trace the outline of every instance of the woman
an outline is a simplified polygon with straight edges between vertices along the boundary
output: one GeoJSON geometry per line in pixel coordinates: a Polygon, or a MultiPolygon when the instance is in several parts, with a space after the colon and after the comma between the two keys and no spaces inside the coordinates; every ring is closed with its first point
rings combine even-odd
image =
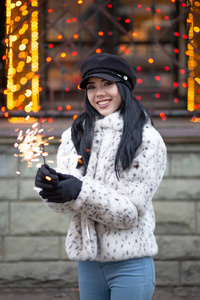
{"type": "Polygon", "coordinates": [[[155,285],[155,274],[153,256],[157,254],[157,246],[154,234],[155,220],[152,199],[160,183],[164,173],[166,164],[166,147],[160,135],[153,126],[149,114],[145,108],[130,95],[136,83],[136,77],[134,72],[127,62],[119,56],[104,53],[88,57],[81,66],[82,80],[79,87],[86,89],[85,112],[75,120],[71,128],[65,131],[62,136],[62,142],[59,148],[57,159],[57,171],[44,164],[38,171],[36,177],[36,186],[42,188],[40,195],[48,207],[58,213],[73,213],[66,240],[66,251],[70,259],[78,261],[80,300],[87,300],[151,300],[155,285]],[[50,176],[52,180],[48,181],[45,176],[50,176]]]}

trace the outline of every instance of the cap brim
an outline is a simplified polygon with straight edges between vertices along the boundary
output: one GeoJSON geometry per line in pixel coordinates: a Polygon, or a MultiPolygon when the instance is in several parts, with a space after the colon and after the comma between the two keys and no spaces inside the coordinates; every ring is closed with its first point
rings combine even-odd
{"type": "Polygon", "coordinates": [[[113,75],[108,74],[104,73],[95,73],[91,75],[84,78],[80,83],[80,88],[82,89],[86,89],[87,87],[87,83],[89,79],[89,78],[94,77],[100,78],[113,82],[119,82],[120,80],[120,78],[113,75]]]}

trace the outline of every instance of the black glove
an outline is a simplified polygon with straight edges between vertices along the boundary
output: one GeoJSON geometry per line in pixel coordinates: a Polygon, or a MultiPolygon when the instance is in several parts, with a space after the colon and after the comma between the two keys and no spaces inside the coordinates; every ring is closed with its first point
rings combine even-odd
{"type": "Polygon", "coordinates": [[[79,193],[80,193],[82,185],[82,181],[71,175],[66,175],[59,173],[58,173],[61,177],[61,175],[66,178],[65,179],[61,181],[55,186],[51,189],[45,188],[39,193],[42,198],[48,200],[48,202],[61,203],[68,202],[77,198],[79,193]]]}
{"type": "Polygon", "coordinates": [[[59,177],[57,173],[54,169],[49,167],[47,164],[43,164],[38,170],[35,179],[35,186],[41,188],[46,189],[50,189],[57,185],[59,181],[59,177]]]}

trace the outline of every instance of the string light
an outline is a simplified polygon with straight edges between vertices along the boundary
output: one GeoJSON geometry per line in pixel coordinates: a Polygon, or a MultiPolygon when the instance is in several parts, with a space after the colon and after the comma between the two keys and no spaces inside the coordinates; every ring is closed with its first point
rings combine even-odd
{"type": "Polygon", "coordinates": [[[8,110],[19,109],[23,109],[26,111],[38,111],[39,107],[38,105],[39,99],[39,77],[35,76],[35,74],[39,68],[38,39],[38,11],[33,9],[38,7],[38,0],[31,1],[29,7],[21,1],[17,1],[13,4],[11,0],[6,0],[6,34],[8,37],[4,40],[7,48],[6,52],[7,62],[8,60],[7,69],[7,106],[8,110]],[[27,97],[27,90],[31,90],[31,94],[28,93],[29,103],[25,105],[25,101],[27,97]],[[29,12],[30,14],[29,20],[25,19],[27,16],[29,12]]]}
{"type": "Polygon", "coordinates": [[[66,108],[67,110],[71,110],[71,105],[67,105],[66,108]]]}
{"type": "Polygon", "coordinates": [[[148,61],[151,65],[152,64],[154,63],[154,59],[153,58],[149,58],[148,61]]]}
{"type": "MultiPolygon", "coordinates": [[[[187,108],[189,111],[193,111],[194,109],[195,88],[195,83],[193,79],[194,78],[188,77],[188,95],[187,93],[188,99],[187,108]]],[[[192,45],[188,44],[188,69],[191,70],[193,69],[194,53],[194,47],[193,49],[192,45]]],[[[194,28],[193,16],[190,12],[189,14],[189,18],[190,22],[187,22],[190,24],[189,31],[189,35],[188,33],[189,39],[192,39],[193,35],[193,26],[194,28]]]]}
{"type": "Polygon", "coordinates": [[[96,50],[97,55],[98,54],[101,53],[101,49],[99,48],[97,49],[96,50]]]}

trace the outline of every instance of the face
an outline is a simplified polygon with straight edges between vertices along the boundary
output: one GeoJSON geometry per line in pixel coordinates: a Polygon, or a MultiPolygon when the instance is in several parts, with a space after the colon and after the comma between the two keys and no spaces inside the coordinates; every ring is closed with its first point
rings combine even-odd
{"type": "Polygon", "coordinates": [[[88,99],[90,103],[101,115],[106,116],[113,113],[114,112],[120,107],[121,103],[121,97],[117,86],[115,82],[108,81],[104,79],[95,77],[92,77],[88,80],[87,85],[87,93],[88,99]]]}

